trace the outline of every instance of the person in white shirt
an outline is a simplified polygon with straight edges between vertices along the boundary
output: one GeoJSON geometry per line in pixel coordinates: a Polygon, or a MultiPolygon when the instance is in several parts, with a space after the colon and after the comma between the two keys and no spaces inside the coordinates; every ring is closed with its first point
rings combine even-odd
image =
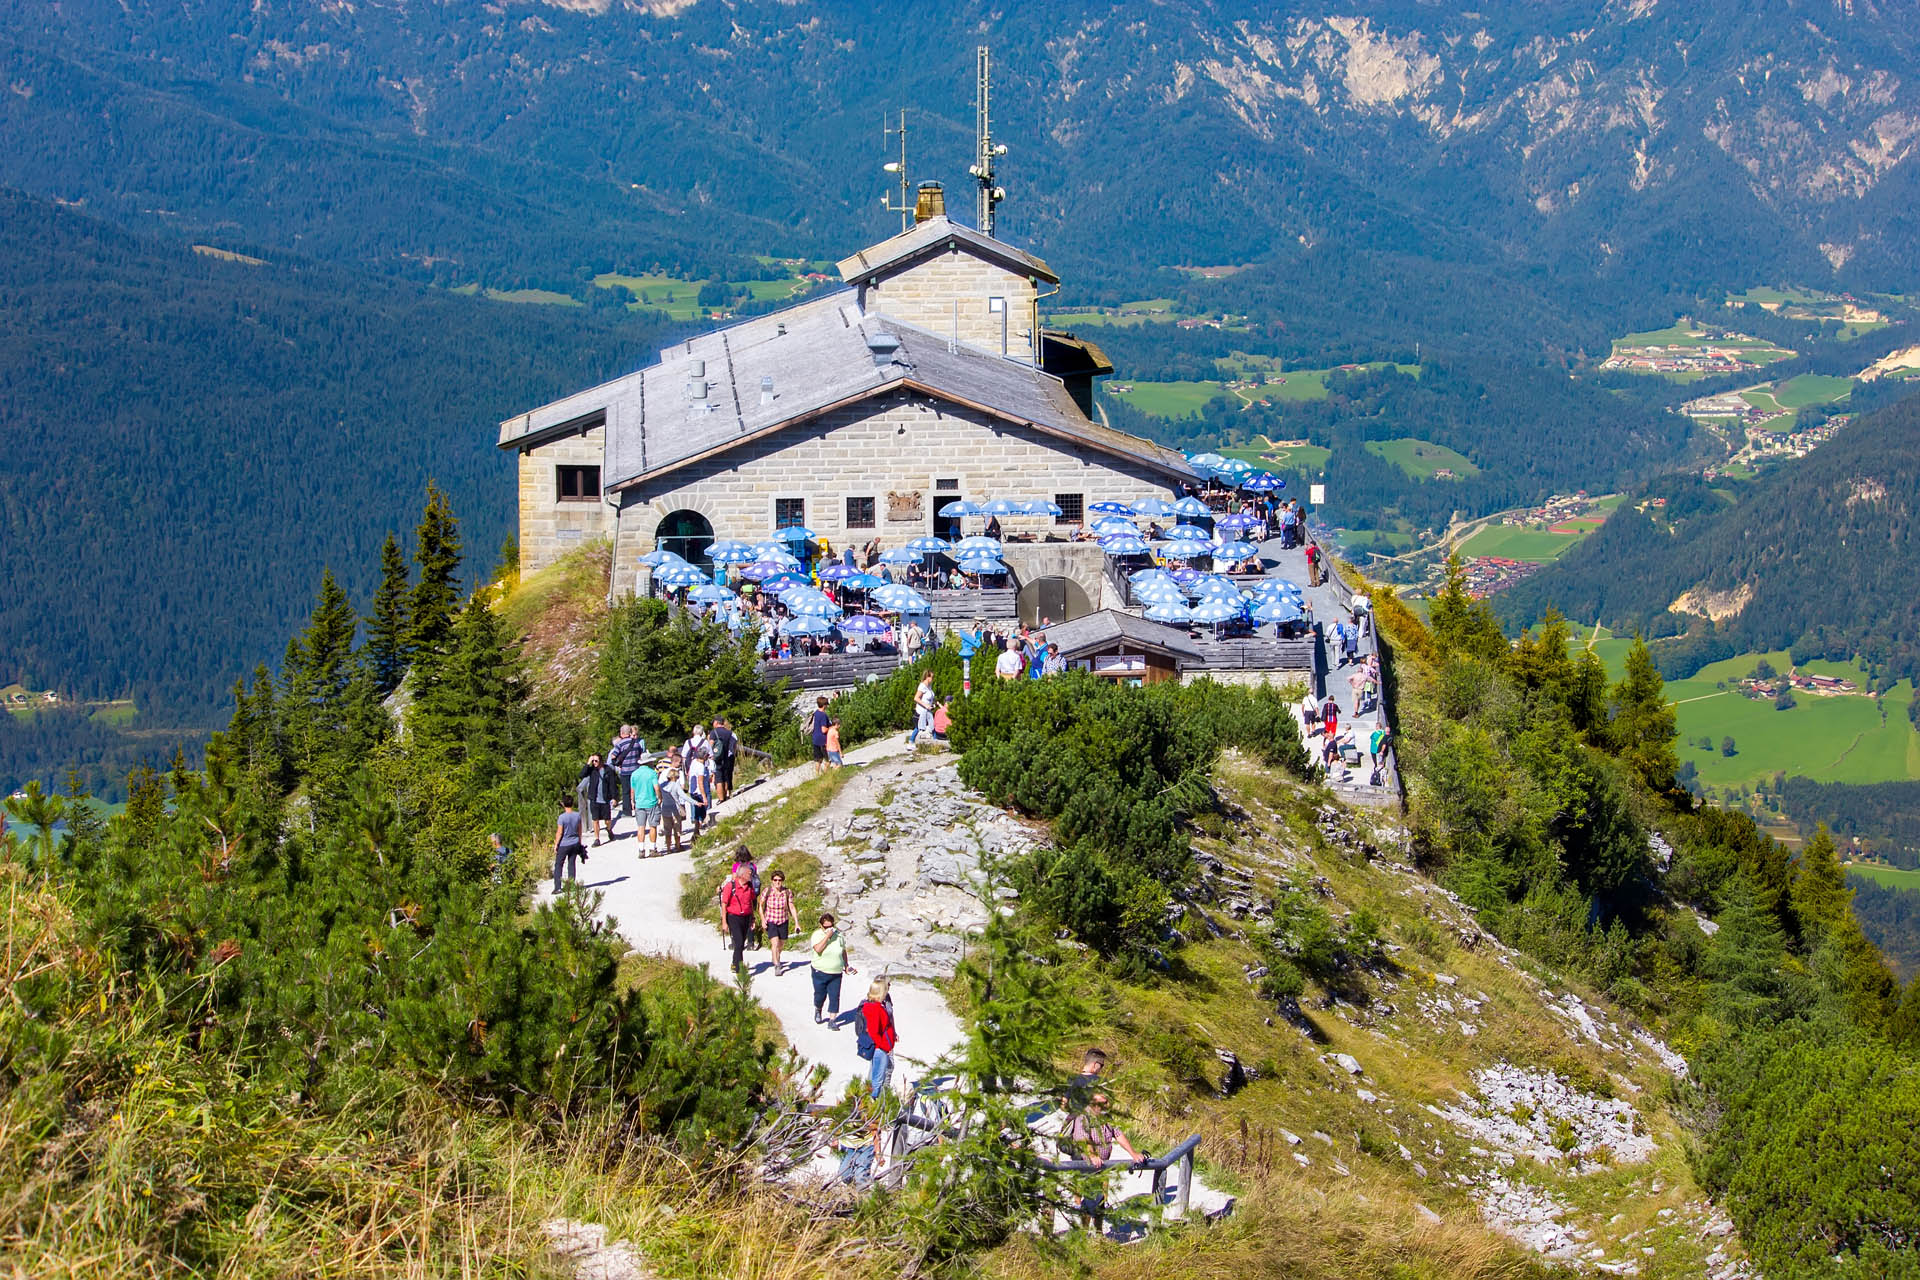
{"type": "Polygon", "coordinates": [[[1018,650],[1010,646],[1002,650],[995,663],[995,674],[1004,679],[1017,679],[1021,675],[1023,663],[1022,657],[1018,650]]]}

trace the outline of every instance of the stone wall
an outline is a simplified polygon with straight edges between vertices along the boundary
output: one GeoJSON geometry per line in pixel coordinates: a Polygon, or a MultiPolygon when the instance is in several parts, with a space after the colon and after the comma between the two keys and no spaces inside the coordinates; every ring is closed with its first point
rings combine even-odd
{"type": "MultiPolygon", "coordinates": [[[[1152,467],[951,404],[904,392],[854,405],[808,423],[798,424],[636,486],[620,495],[614,562],[615,590],[635,590],[639,585],[638,558],[654,548],[657,527],[673,510],[690,509],[706,517],[717,537],[757,541],[773,536],[775,498],[803,498],[805,525],[828,540],[836,553],[849,541],[861,544],[877,536],[886,547],[932,531],[935,508],[959,496],[1028,499],[1078,492],[1087,504],[1105,498],[1134,500],[1170,494],[1170,482],[1152,467]],[[850,496],[874,499],[874,528],[849,528],[845,500],[850,496]],[[939,480],[958,481],[953,490],[935,489],[939,480]]],[[[1053,530],[1050,519],[1013,517],[1004,522],[1009,529],[1053,530]]],[[[1081,581],[1087,568],[1076,567],[1068,574],[1081,581]]]]}
{"type": "Polygon", "coordinates": [[[951,335],[957,323],[959,340],[984,350],[1030,361],[1034,355],[1031,333],[1035,320],[1036,289],[1032,280],[971,254],[955,251],[916,261],[861,288],[862,305],[867,311],[892,316],[936,334],[951,335]],[[993,310],[993,299],[1003,300],[1005,310],[993,310]]]}
{"type": "Polygon", "coordinates": [[[523,572],[533,572],[586,542],[612,536],[614,523],[612,509],[605,500],[559,500],[556,468],[563,465],[603,466],[604,429],[597,427],[575,436],[567,437],[521,453],[518,458],[518,496],[520,564],[523,572]]]}
{"type": "MultiPolygon", "coordinates": [[[[1108,608],[1124,608],[1124,602],[1113,603],[1113,592],[1104,572],[1105,554],[1097,543],[1040,543],[1006,543],[1004,560],[1013,571],[1016,581],[1023,585],[1050,577],[1069,579],[1079,585],[1086,595],[1092,611],[1108,608]]],[[[1098,495],[1089,495],[1089,502],[1109,495],[1104,492],[1098,495]]]]}

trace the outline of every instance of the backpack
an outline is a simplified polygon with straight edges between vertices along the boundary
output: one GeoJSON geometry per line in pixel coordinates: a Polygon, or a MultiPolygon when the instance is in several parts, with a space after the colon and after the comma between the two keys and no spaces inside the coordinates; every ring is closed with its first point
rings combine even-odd
{"type": "Polygon", "coordinates": [[[751,885],[742,885],[730,878],[722,895],[723,911],[728,914],[739,915],[752,915],[756,893],[751,885]],[[743,891],[745,895],[745,906],[743,910],[735,910],[743,891]]]}
{"type": "Polygon", "coordinates": [[[870,1060],[874,1057],[876,1046],[869,1032],[863,1009],[855,1025],[856,1035],[856,1055],[863,1060],[870,1060]]]}

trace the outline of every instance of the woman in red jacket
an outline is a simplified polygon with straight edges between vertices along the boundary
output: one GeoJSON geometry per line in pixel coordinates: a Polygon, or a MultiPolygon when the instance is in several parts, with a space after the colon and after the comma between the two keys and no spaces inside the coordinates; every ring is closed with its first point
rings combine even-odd
{"type": "Polygon", "coordinates": [[[860,1008],[866,1038],[873,1046],[870,1075],[871,1095],[878,1098],[887,1085],[897,1039],[887,976],[881,976],[874,980],[860,1008]]]}

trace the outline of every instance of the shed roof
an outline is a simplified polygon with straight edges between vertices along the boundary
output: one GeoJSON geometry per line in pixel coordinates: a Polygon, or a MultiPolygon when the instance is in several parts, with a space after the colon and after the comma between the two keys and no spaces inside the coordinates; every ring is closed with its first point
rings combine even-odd
{"type": "Polygon", "coordinates": [[[1202,651],[1183,630],[1145,619],[1135,614],[1112,610],[1102,610],[1070,621],[1045,627],[1044,634],[1049,644],[1059,644],[1064,659],[1104,651],[1123,642],[1133,647],[1146,648],[1179,658],[1196,660],[1202,657],[1202,651]]]}

